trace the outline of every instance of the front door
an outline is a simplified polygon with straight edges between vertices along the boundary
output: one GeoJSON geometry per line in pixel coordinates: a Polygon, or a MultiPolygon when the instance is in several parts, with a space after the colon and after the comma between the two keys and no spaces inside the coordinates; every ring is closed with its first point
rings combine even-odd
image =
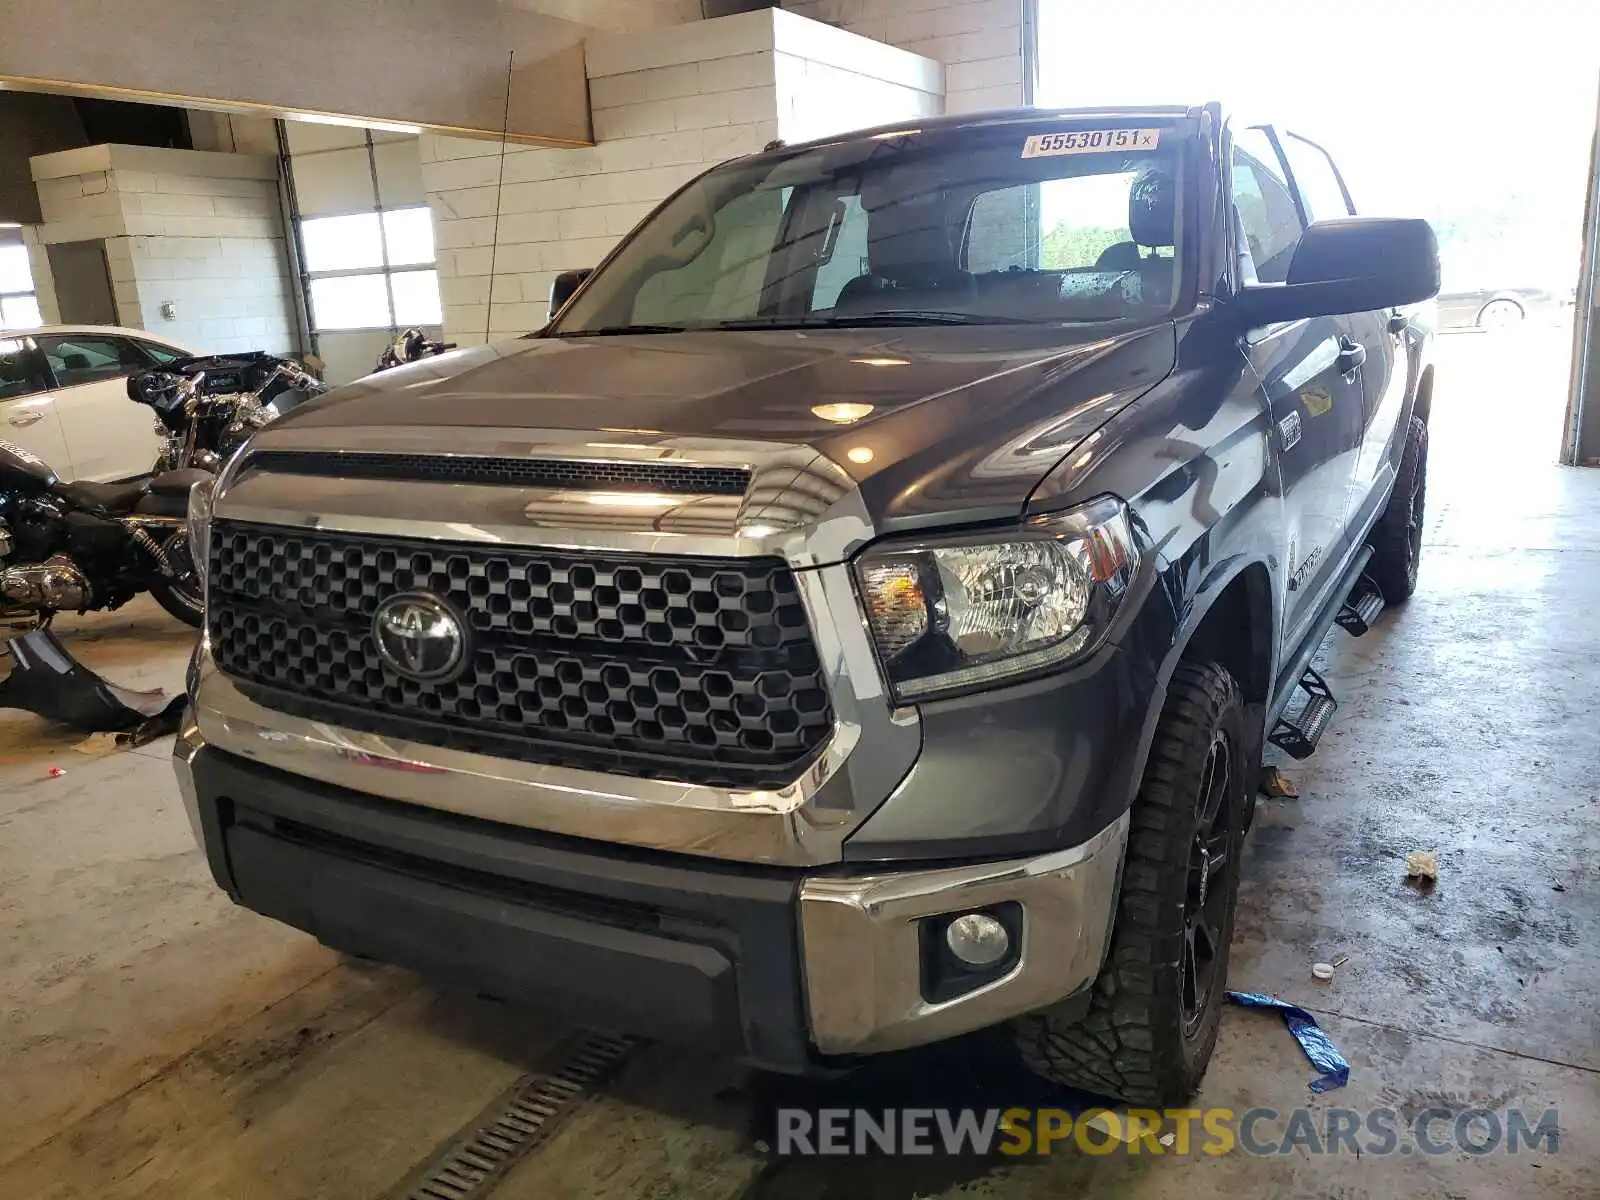
{"type": "Polygon", "coordinates": [[[28,339],[0,337],[0,441],[20,447],[43,460],[65,481],[74,478],[53,395],[49,390],[43,360],[28,339]]]}
{"type": "Polygon", "coordinates": [[[85,333],[68,335],[41,335],[37,341],[57,381],[56,404],[76,478],[100,482],[121,481],[151,471],[161,448],[150,409],[127,398],[127,375],[150,366],[149,360],[130,339],[114,335],[85,333]]]}
{"type": "MultiPolygon", "coordinates": [[[[1360,348],[1362,385],[1362,423],[1345,516],[1353,539],[1363,535],[1389,491],[1397,464],[1391,448],[1409,384],[1407,377],[1408,358],[1403,340],[1406,321],[1390,309],[1349,314],[1349,335],[1360,348]]],[[[1355,216],[1356,208],[1336,163],[1323,147],[1300,135],[1285,132],[1279,141],[1304,218],[1312,222],[1355,216]]]]}
{"type": "Polygon", "coordinates": [[[1249,358],[1263,388],[1274,425],[1285,511],[1284,567],[1286,579],[1283,600],[1285,647],[1297,647],[1327,600],[1329,588],[1335,585],[1350,545],[1346,511],[1362,432],[1363,398],[1360,370],[1350,363],[1351,328],[1348,319],[1324,317],[1284,324],[1259,332],[1249,344],[1249,358]]]}
{"type": "MultiPolygon", "coordinates": [[[[1284,507],[1283,594],[1280,598],[1286,656],[1299,646],[1336,582],[1348,548],[1347,510],[1364,415],[1361,376],[1352,321],[1340,316],[1295,321],[1253,330],[1245,338],[1245,350],[1264,394],[1273,424],[1284,507]]],[[[1274,141],[1264,127],[1236,131],[1232,163],[1232,189],[1237,227],[1237,271],[1244,282],[1282,283],[1305,227],[1274,141]]]]}

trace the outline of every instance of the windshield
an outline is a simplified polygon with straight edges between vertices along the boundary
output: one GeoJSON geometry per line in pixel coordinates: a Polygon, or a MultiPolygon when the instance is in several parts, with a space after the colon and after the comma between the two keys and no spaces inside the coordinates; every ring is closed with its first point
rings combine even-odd
{"type": "Polygon", "coordinates": [[[891,324],[1099,322],[1164,315],[1179,294],[1182,162],[1187,126],[1142,118],[900,133],[735,161],[698,178],[636,232],[548,331],[557,336],[684,330],[891,324]]]}

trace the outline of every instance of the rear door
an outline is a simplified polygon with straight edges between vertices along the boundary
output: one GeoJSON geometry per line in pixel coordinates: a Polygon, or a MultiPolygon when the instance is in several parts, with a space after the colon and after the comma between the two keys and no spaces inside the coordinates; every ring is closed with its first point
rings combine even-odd
{"type": "Polygon", "coordinates": [[[151,365],[150,359],[127,337],[98,333],[40,335],[38,343],[56,382],[55,402],[77,479],[105,482],[122,480],[150,472],[161,448],[151,411],[127,398],[126,376],[151,365]]]}
{"type": "MultiPolygon", "coordinates": [[[[1361,368],[1363,404],[1361,437],[1345,514],[1352,538],[1361,538],[1391,488],[1398,457],[1390,452],[1408,388],[1408,357],[1404,340],[1407,321],[1394,309],[1349,313],[1351,335],[1365,356],[1361,368]]],[[[1354,215],[1355,210],[1341,174],[1326,149],[1293,133],[1282,136],[1282,148],[1308,220],[1319,221],[1354,215]]]]}
{"type": "Polygon", "coordinates": [[[29,451],[51,466],[64,481],[73,479],[72,468],[43,360],[29,339],[0,337],[0,442],[8,442],[29,451]]]}
{"type": "MultiPolygon", "coordinates": [[[[1346,316],[1294,320],[1249,331],[1245,348],[1270,408],[1279,460],[1285,519],[1285,595],[1281,597],[1287,658],[1298,647],[1342,570],[1349,547],[1346,514],[1362,422],[1363,402],[1359,369],[1352,369],[1348,348],[1354,344],[1353,326],[1346,316]]],[[[1265,126],[1235,131],[1232,164],[1232,190],[1237,233],[1237,272],[1245,282],[1282,283],[1306,224],[1291,188],[1274,133],[1265,126]]]]}

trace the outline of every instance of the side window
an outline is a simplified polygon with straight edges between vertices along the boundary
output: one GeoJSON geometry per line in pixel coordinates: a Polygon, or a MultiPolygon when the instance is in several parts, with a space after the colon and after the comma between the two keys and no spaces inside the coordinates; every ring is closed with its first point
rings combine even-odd
{"type": "Polygon", "coordinates": [[[134,343],[150,358],[162,365],[175,361],[184,355],[180,352],[172,348],[145,341],[138,341],[134,343]]]}
{"type": "Polygon", "coordinates": [[[0,339],[0,401],[16,399],[44,390],[44,383],[37,371],[37,358],[24,344],[14,339],[0,339]]]}
{"type": "Polygon", "coordinates": [[[1322,148],[1292,133],[1282,137],[1283,150],[1296,187],[1307,212],[1308,219],[1313,222],[1352,215],[1352,211],[1331,158],[1322,148]]]}
{"type": "Polygon", "coordinates": [[[857,195],[847,195],[839,199],[842,215],[837,232],[828,231],[832,241],[831,252],[817,269],[811,307],[812,311],[828,310],[835,306],[844,287],[851,281],[868,273],[868,219],[857,195]]]}
{"type": "Polygon", "coordinates": [[[119,338],[75,336],[71,337],[41,337],[37,340],[61,388],[110,379],[148,366],[131,341],[119,338]]]}
{"type": "Polygon", "coordinates": [[[1287,277],[1290,261],[1304,229],[1269,138],[1260,129],[1246,129],[1235,137],[1233,159],[1233,199],[1243,243],[1239,248],[1239,259],[1244,280],[1271,283],[1283,282],[1287,277]]]}

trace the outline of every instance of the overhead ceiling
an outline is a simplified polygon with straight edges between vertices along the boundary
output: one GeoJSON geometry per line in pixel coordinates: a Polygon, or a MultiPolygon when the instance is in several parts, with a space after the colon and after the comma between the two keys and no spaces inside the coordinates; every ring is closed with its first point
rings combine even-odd
{"type": "Polygon", "coordinates": [[[591,139],[581,42],[592,29],[628,29],[695,19],[699,0],[259,0],[247,6],[204,0],[8,0],[0,52],[0,87],[158,102],[233,111],[342,119],[489,137],[555,145],[585,144],[591,139]],[[507,67],[515,52],[508,111],[507,67]]]}

